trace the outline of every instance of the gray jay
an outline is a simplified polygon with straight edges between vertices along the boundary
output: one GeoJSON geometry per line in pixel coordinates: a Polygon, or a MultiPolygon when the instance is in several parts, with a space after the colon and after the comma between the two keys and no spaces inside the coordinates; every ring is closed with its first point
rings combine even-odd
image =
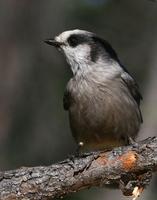
{"type": "Polygon", "coordinates": [[[70,66],[73,73],[73,77],[69,81],[66,88],[63,99],[64,109],[68,110],[71,130],[74,138],[81,151],[89,151],[107,149],[111,149],[115,147],[128,144],[129,138],[135,139],[138,133],[142,121],[142,117],[140,109],[140,101],[142,98],[137,84],[133,78],[121,63],[116,53],[108,42],[94,34],[94,33],[82,30],[71,30],[64,32],[52,39],[44,40],[48,44],[56,47],[64,54],[66,59],[70,66]]]}

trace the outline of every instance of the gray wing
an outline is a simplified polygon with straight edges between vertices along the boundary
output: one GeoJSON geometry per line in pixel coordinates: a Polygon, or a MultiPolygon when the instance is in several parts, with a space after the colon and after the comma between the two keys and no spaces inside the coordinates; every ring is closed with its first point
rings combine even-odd
{"type": "Polygon", "coordinates": [[[131,94],[135,100],[139,108],[139,110],[141,117],[141,122],[143,122],[142,115],[140,109],[140,103],[142,99],[142,96],[139,90],[139,87],[135,80],[131,77],[132,76],[127,73],[127,72],[123,72],[121,75],[121,78],[127,86],[131,94]]]}

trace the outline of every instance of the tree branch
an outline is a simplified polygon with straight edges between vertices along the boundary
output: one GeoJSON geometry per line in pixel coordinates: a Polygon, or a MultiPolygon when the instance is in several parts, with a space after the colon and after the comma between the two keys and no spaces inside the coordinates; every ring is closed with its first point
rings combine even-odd
{"type": "Polygon", "coordinates": [[[20,199],[31,200],[46,200],[58,197],[61,197],[74,192],[94,186],[100,186],[112,184],[120,184],[120,187],[125,195],[131,195],[134,187],[137,186],[142,188],[149,183],[150,179],[151,172],[157,170],[157,138],[153,137],[132,145],[123,147],[116,148],[109,152],[95,152],[83,154],[81,157],[75,157],[72,159],[68,159],[62,162],[45,167],[46,166],[32,167],[23,167],[19,169],[4,172],[0,172],[0,199],[5,200],[16,200],[20,199]]]}

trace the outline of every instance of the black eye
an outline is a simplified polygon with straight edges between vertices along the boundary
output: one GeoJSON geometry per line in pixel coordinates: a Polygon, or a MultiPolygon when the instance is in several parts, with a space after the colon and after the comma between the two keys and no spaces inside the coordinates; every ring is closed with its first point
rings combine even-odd
{"type": "Polygon", "coordinates": [[[70,46],[73,47],[77,47],[75,46],[79,45],[79,38],[78,40],[77,36],[73,35],[69,37],[67,41],[70,46]]]}

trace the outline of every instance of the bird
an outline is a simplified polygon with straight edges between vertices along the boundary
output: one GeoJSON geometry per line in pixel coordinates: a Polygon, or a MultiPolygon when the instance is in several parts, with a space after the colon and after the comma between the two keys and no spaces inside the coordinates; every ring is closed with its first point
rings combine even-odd
{"type": "Polygon", "coordinates": [[[71,131],[77,145],[79,152],[101,150],[109,150],[115,147],[124,146],[130,144],[130,141],[135,141],[143,121],[140,107],[140,103],[142,99],[138,84],[121,62],[117,54],[110,44],[110,43],[95,34],[95,33],[84,30],[76,29],[65,31],[54,37],[45,40],[46,43],[55,47],[65,56],[67,62],[70,66],[73,75],[67,84],[64,94],[63,101],[64,110],[68,111],[71,131]]]}

